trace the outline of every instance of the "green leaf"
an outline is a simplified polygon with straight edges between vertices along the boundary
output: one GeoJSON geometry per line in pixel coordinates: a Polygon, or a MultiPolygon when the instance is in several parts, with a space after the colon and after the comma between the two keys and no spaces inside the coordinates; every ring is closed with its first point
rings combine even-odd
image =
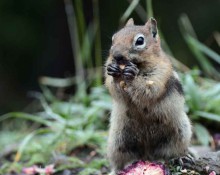
{"type": "Polygon", "coordinates": [[[215,69],[210,61],[205,55],[205,54],[207,55],[218,63],[220,63],[220,56],[216,53],[200,42],[198,40],[196,37],[196,35],[188,17],[185,14],[180,16],[179,24],[182,35],[184,38],[189,48],[194,55],[196,59],[197,59],[203,70],[206,74],[215,78],[220,78],[220,76],[219,72],[215,69]]]}
{"type": "Polygon", "coordinates": [[[40,129],[36,130],[26,136],[22,141],[19,147],[15,157],[14,161],[17,162],[20,160],[23,153],[26,147],[32,138],[38,134],[40,134],[50,132],[48,129],[40,129]]]}
{"type": "Polygon", "coordinates": [[[220,64],[220,55],[219,55],[215,52],[199,41],[191,37],[191,38],[199,50],[206,54],[208,56],[215,61],[220,64]]]}
{"type": "Polygon", "coordinates": [[[45,119],[43,119],[39,116],[34,115],[21,112],[12,112],[10,113],[5,114],[0,117],[0,122],[2,122],[4,120],[11,118],[19,118],[28,120],[43,124],[47,126],[51,126],[52,124],[53,123],[45,119]]]}
{"type": "Polygon", "coordinates": [[[202,145],[208,146],[210,141],[210,137],[211,138],[209,133],[207,129],[202,125],[198,123],[195,123],[194,126],[194,130],[195,134],[197,137],[199,141],[202,145]]]}
{"type": "Polygon", "coordinates": [[[200,102],[201,104],[201,96],[199,94],[199,89],[193,78],[190,74],[186,74],[185,76],[184,85],[184,89],[186,93],[186,97],[188,100],[188,104],[190,107],[190,109],[196,111],[194,110],[199,110],[201,105],[200,102]]]}
{"type": "Polygon", "coordinates": [[[87,165],[88,169],[90,167],[91,168],[100,169],[108,163],[107,160],[102,158],[103,159],[95,159],[87,165]]]}
{"type": "Polygon", "coordinates": [[[87,175],[96,174],[100,174],[100,171],[96,169],[92,168],[86,168],[80,172],[79,175],[87,175]]]}
{"type": "Polygon", "coordinates": [[[195,114],[206,119],[213,120],[219,122],[220,122],[220,115],[215,114],[207,112],[200,111],[196,111],[195,114]]]}

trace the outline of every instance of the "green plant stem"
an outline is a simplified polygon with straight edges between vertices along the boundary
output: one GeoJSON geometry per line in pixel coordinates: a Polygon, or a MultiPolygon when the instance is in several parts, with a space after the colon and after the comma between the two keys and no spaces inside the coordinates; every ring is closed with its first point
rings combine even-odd
{"type": "Polygon", "coordinates": [[[67,17],[68,24],[70,36],[71,38],[71,43],[74,60],[75,67],[76,71],[76,81],[77,89],[79,89],[79,86],[82,81],[85,81],[85,75],[83,67],[82,59],[81,54],[80,42],[79,41],[77,25],[76,21],[75,14],[72,2],[71,0],[64,0],[65,5],[65,9],[67,17]]]}
{"type": "Polygon", "coordinates": [[[124,24],[127,19],[131,14],[134,10],[138,4],[140,0],[133,0],[130,4],[128,8],[126,10],[122,16],[120,20],[120,23],[121,25],[124,24]]]}
{"type": "Polygon", "coordinates": [[[74,9],[76,13],[75,14],[77,23],[77,27],[79,36],[79,41],[81,46],[82,46],[85,33],[86,29],[85,28],[86,24],[85,26],[85,20],[83,8],[82,0],[74,0],[74,7],[75,7],[74,9]]]}
{"type": "Polygon", "coordinates": [[[45,76],[43,76],[39,78],[39,83],[42,85],[54,87],[61,88],[63,88],[71,86],[76,83],[75,78],[72,77],[68,78],[57,78],[45,76]]]}
{"type": "Polygon", "coordinates": [[[45,119],[43,119],[38,116],[37,116],[30,114],[19,112],[13,112],[5,114],[1,116],[0,117],[0,122],[1,122],[7,119],[12,118],[19,118],[32,121],[38,123],[42,124],[46,126],[52,126],[52,122],[49,121],[45,119]]]}
{"type": "Polygon", "coordinates": [[[189,18],[184,14],[185,15],[181,15],[179,22],[180,28],[181,33],[187,44],[189,48],[194,55],[196,59],[197,59],[203,70],[206,74],[207,75],[211,77],[216,79],[220,79],[220,75],[218,71],[213,66],[209,59],[205,56],[205,54],[207,55],[214,60],[219,63],[220,61],[220,56],[210,49],[198,41],[198,39],[196,39],[196,35],[190,22],[189,18]]]}
{"type": "MultiPolygon", "coordinates": [[[[85,34],[84,35],[83,40],[81,53],[84,63],[84,64],[87,69],[87,75],[88,73],[88,68],[92,68],[93,66],[92,54],[93,45],[95,38],[95,34],[96,28],[95,28],[93,23],[90,23],[88,27],[85,34]]],[[[88,82],[88,77],[87,80],[88,82]]]]}
{"type": "MultiPolygon", "coordinates": [[[[146,22],[147,17],[146,16],[146,12],[144,8],[142,7],[140,3],[139,2],[135,8],[135,11],[143,22],[146,22]]],[[[132,0],[126,0],[130,3],[132,3],[132,0]]]]}
{"type": "MultiPolygon", "coordinates": [[[[95,37],[95,66],[97,67],[101,67],[102,63],[101,50],[101,38],[100,33],[101,33],[100,29],[99,12],[99,7],[98,0],[93,0],[93,11],[94,15],[93,19],[94,23],[94,26],[96,30],[94,30],[96,34],[95,37]]],[[[102,85],[102,73],[101,69],[97,69],[96,76],[97,74],[96,81],[96,85],[98,86],[102,85]]]]}
{"type": "Polygon", "coordinates": [[[146,2],[147,8],[146,6],[147,12],[147,18],[153,17],[153,11],[152,0],[146,0],[146,2]]]}

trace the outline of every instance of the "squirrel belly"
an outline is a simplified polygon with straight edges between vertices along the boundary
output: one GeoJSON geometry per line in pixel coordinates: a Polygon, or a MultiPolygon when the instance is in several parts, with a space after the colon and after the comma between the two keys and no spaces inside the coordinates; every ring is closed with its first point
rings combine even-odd
{"type": "Polygon", "coordinates": [[[111,113],[107,155],[112,167],[112,172],[116,172],[124,168],[128,164],[139,159],[148,160],[168,159],[180,156],[186,155],[192,134],[190,121],[184,110],[184,103],[183,90],[177,74],[173,69],[170,61],[168,57],[162,50],[160,46],[160,40],[157,32],[156,21],[152,18],[143,26],[135,26],[131,18],[123,28],[112,36],[112,45],[109,56],[106,62],[105,78],[105,84],[109,91],[113,99],[113,108],[111,113]]]}

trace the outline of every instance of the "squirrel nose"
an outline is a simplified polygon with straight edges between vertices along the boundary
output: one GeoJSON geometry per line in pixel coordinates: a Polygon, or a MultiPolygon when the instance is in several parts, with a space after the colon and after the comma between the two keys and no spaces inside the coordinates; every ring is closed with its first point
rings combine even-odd
{"type": "Polygon", "coordinates": [[[122,54],[118,53],[114,53],[113,56],[114,60],[118,62],[123,61],[125,58],[122,54]]]}

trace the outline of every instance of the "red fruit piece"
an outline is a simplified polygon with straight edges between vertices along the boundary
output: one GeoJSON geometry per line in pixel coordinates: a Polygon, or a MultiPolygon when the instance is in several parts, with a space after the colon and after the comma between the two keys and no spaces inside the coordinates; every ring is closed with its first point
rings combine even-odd
{"type": "Polygon", "coordinates": [[[169,173],[169,172],[166,168],[162,163],[156,163],[145,161],[139,161],[135,163],[134,163],[131,165],[125,168],[125,169],[118,173],[118,175],[168,175],[169,173]]]}

